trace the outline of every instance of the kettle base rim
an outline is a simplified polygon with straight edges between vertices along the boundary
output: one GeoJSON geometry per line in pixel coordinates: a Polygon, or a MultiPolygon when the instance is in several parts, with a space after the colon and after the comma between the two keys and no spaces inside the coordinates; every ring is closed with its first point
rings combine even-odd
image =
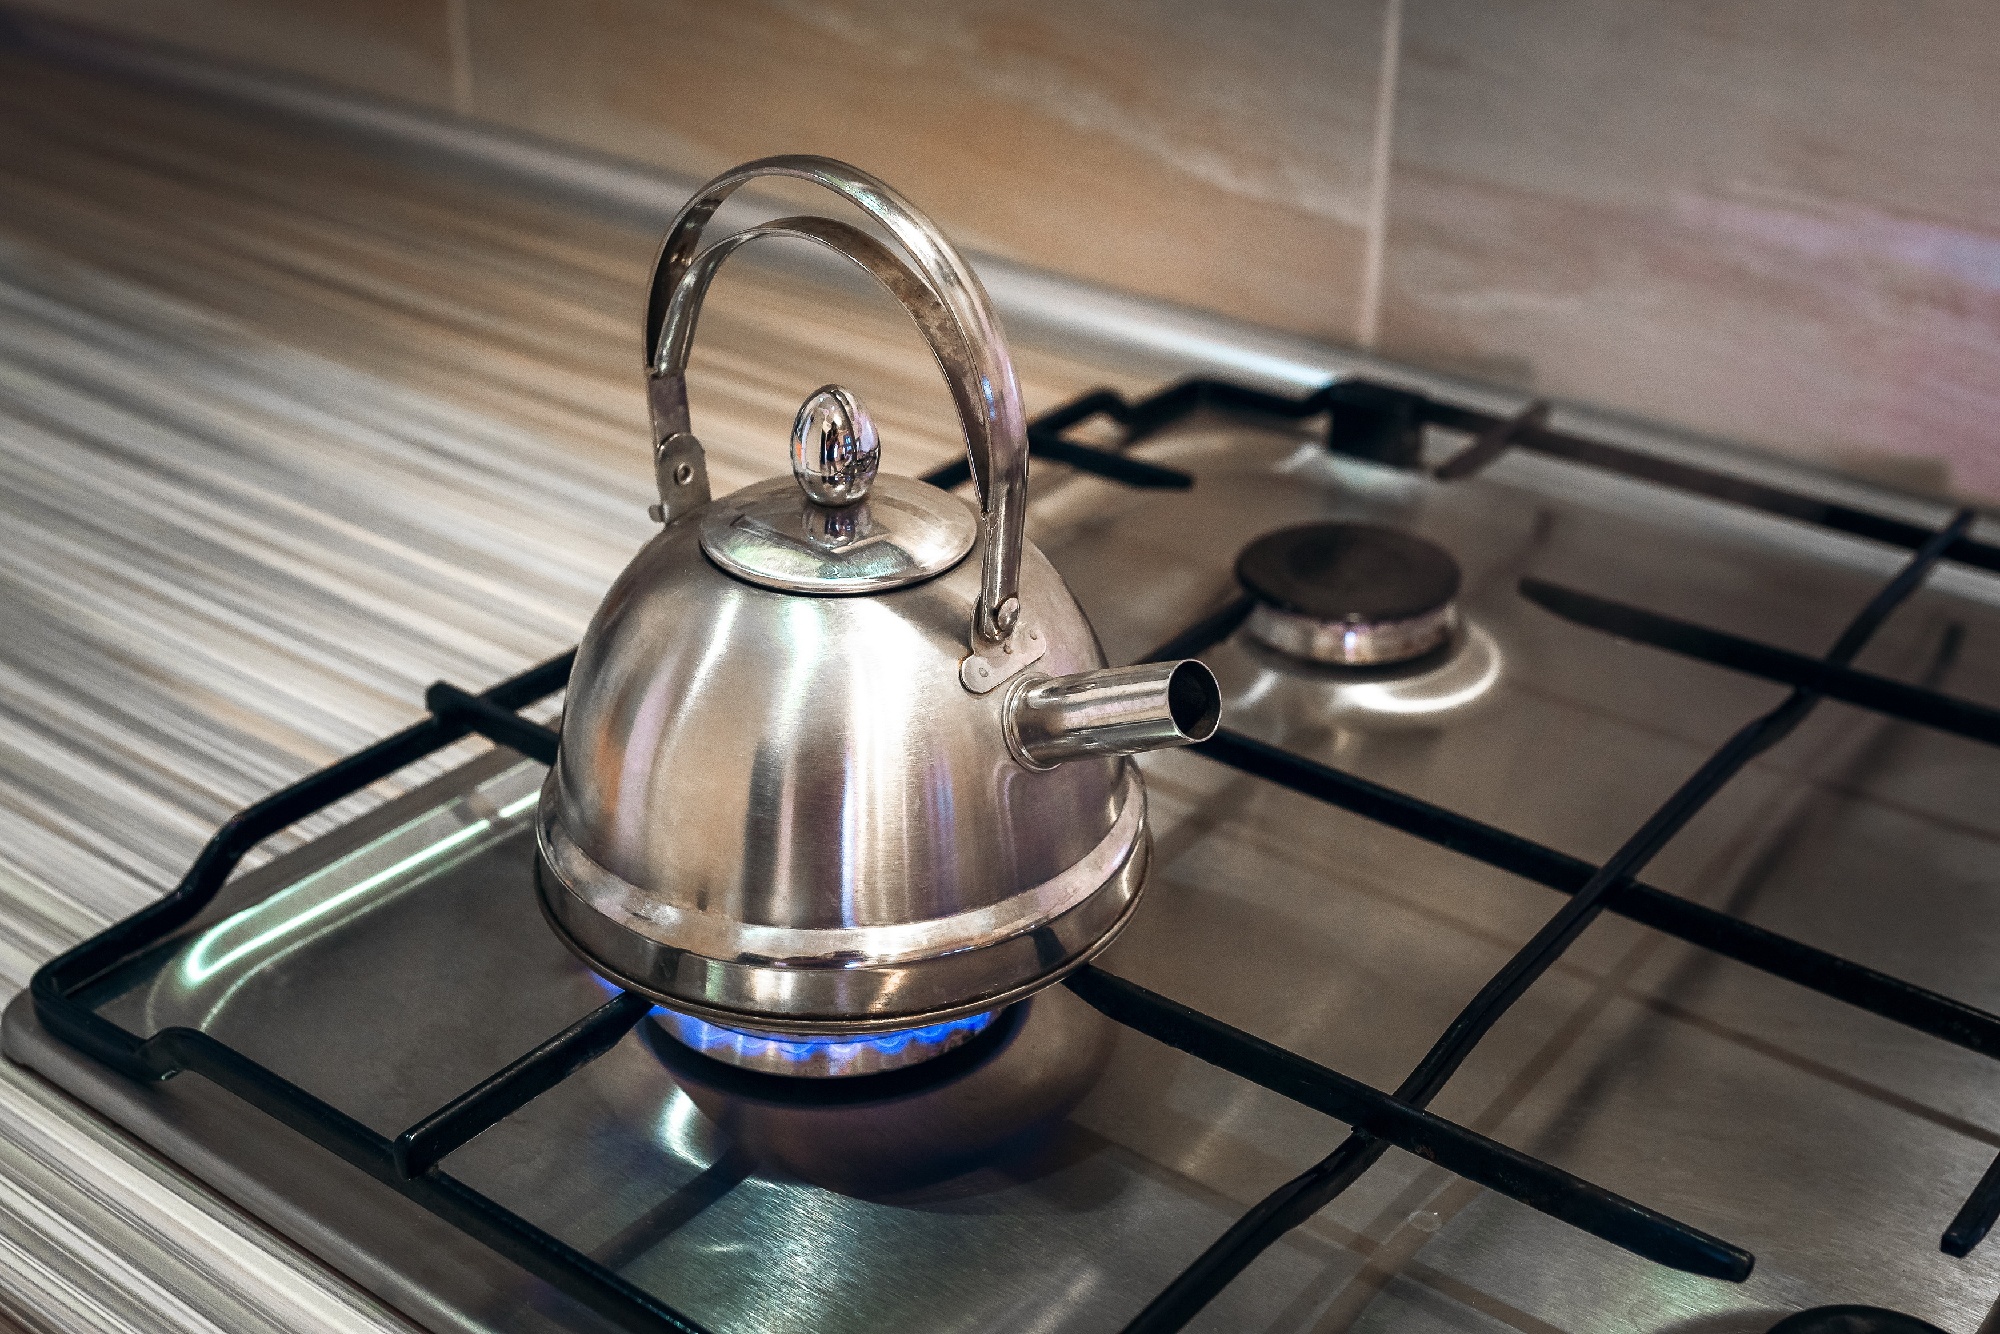
{"type": "Polygon", "coordinates": [[[557,939],[590,970],[608,982],[672,1010],[718,1024],[800,1036],[877,1034],[937,1023],[1013,1004],[1053,984],[1102,953],[1129,924],[1143,895],[1152,852],[1150,831],[1143,828],[1131,849],[1110,877],[1082,902],[1034,928],[969,949],[905,963],[815,968],[714,959],[649,941],[651,958],[671,967],[671,976],[698,976],[708,983],[703,995],[635,975],[641,971],[606,959],[580,936],[595,936],[614,948],[633,943],[633,934],[580,900],[537,848],[535,877],[537,903],[557,939]],[[722,982],[778,984],[793,1009],[756,1009],[717,1004],[712,997],[722,982]],[[890,1008],[886,1001],[920,991],[938,995],[937,1003],[918,1008],[890,1008]],[[841,996],[861,1003],[839,1011],[812,1002],[841,996]]]}

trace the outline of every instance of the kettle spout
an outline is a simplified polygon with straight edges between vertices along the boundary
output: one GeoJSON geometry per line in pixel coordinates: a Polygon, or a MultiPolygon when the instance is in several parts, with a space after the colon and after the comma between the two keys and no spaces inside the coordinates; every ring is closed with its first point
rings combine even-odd
{"type": "Polygon", "coordinates": [[[1060,677],[1029,677],[1016,686],[1005,705],[1005,730],[1010,749],[1023,764],[1040,771],[1080,757],[1137,753],[1205,741],[1215,733],[1220,718],[1220,689],[1212,672],[1198,660],[1189,660],[1093,670],[1060,677]]]}

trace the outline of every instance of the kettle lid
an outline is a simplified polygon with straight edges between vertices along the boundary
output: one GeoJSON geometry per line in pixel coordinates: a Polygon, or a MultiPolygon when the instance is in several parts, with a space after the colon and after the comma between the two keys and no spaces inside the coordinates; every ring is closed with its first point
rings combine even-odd
{"type": "Polygon", "coordinates": [[[793,480],[778,478],[743,489],[706,507],[701,516],[702,551],[726,572],[760,586],[801,594],[850,595],[877,592],[927,580],[956,566],[972,550],[979,527],[974,511],[957,497],[921,482],[891,475],[876,476],[881,447],[872,421],[852,392],[830,384],[810,395],[797,414],[792,431],[793,480]]]}

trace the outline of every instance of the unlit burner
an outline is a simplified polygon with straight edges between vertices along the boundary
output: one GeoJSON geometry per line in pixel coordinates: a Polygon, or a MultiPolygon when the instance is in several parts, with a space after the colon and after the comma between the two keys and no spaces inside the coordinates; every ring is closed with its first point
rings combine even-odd
{"type": "Polygon", "coordinates": [[[779,1034],[723,1026],[663,1008],[653,1011],[659,1023],[681,1043],[719,1062],[767,1073],[808,1078],[839,1078],[879,1073],[914,1065],[941,1055],[971,1040],[990,1025],[1000,1011],[990,1011],[909,1030],[852,1036],[779,1034]]]}
{"type": "Polygon", "coordinates": [[[1459,569],[1451,554],[1436,544],[1392,528],[1364,524],[1318,523],[1281,530],[1258,539],[1243,551],[1237,562],[1237,577],[1256,601],[1245,628],[1254,639],[1280,652],[1317,663],[1362,666],[1393,664],[1424,656],[1448,642],[1458,621],[1455,600],[1460,584],[1459,569]]]}

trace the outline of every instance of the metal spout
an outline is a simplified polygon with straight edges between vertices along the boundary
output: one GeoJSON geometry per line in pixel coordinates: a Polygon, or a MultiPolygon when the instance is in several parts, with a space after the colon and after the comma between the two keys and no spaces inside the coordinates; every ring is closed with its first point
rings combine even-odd
{"type": "Polygon", "coordinates": [[[1203,742],[1215,733],[1220,716],[1220,690],[1214,675],[1200,660],[1189,660],[1093,670],[1055,678],[1031,675],[1015,686],[1005,708],[1005,730],[1011,751],[1026,766],[1043,771],[1067,760],[1090,756],[1128,754],[1203,742]]]}

